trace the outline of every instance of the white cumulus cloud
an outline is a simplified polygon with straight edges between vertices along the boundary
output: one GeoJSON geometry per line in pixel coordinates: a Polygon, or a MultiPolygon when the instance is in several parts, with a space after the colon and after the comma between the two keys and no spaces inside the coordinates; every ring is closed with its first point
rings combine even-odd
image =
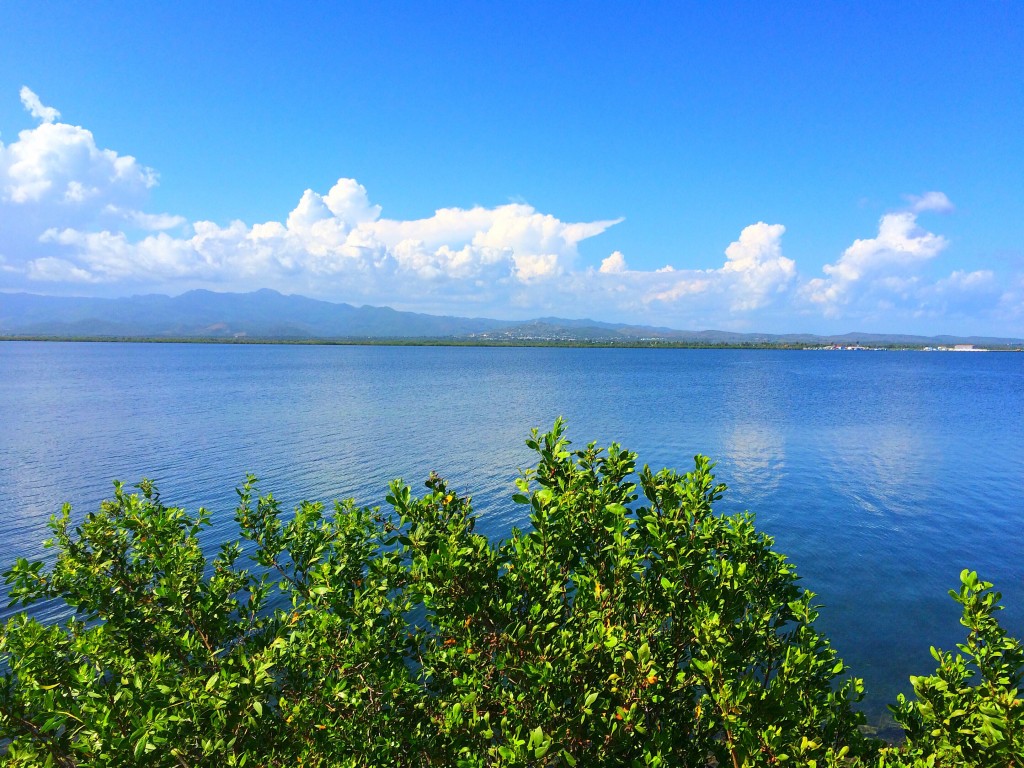
{"type": "Polygon", "coordinates": [[[615,274],[627,271],[627,265],[623,254],[619,251],[615,251],[604,259],[601,263],[599,271],[606,274],[615,274]]]}
{"type": "Polygon", "coordinates": [[[324,295],[412,301],[429,294],[459,296],[493,294],[500,286],[549,280],[575,269],[579,243],[621,221],[565,222],[521,202],[493,207],[440,208],[427,218],[405,221],[382,218],[382,207],[371,202],[365,188],[353,179],[341,178],[326,194],[307,189],[283,220],[245,224],[236,220],[225,226],[205,221],[187,222],[182,216],[144,211],[148,191],[157,183],[157,174],[133,157],[100,147],[89,130],[59,121],[60,112],[45,105],[27,86],[21,93],[23,104],[38,123],[8,145],[0,144],[0,227],[5,235],[6,270],[31,281],[118,284],[173,290],[173,283],[243,289],[270,285],[324,295]]]}
{"type": "Polygon", "coordinates": [[[29,277],[34,280],[46,282],[73,283],[95,283],[99,280],[90,272],[75,265],[67,260],[50,257],[42,257],[29,262],[28,271],[29,277]]]}
{"type": "Polygon", "coordinates": [[[739,238],[726,249],[727,260],[721,271],[732,283],[731,287],[735,294],[731,307],[737,310],[747,310],[760,308],[771,301],[774,294],[780,293],[790,287],[796,275],[796,266],[794,261],[782,255],[781,240],[786,228],[780,224],[771,225],[761,222],[744,228],[739,238]]]}
{"type": "Polygon", "coordinates": [[[69,254],[55,252],[53,246],[40,238],[49,229],[77,228],[88,230],[104,227],[125,226],[143,229],[158,229],[181,225],[185,221],[179,217],[143,212],[149,191],[158,181],[155,171],[139,163],[134,157],[98,146],[92,133],[85,128],[58,121],[60,112],[43,104],[27,86],[20,92],[25,109],[39,122],[34,127],[21,131],[13,142],[0,145],[0,229],[3,248],[14,271],[19,269],[31,279],[56,280],[63,273],[77,281],[83,280],[82,270],[88,271],[88,265],[77,264],[77,272],[57,269],[52,261],[44,261],[31,270],[26,265],[31,259],[59,259],[71,263],[69,254]]]}
{"type": "Polygon", "coordinates": [[[882,288],[897,294],[908,287],[907,281],[920,264],[933,258],[948,246],[948,241],[943,237],[924,230],[918,226],[916,211],[901,211],[885,214],[880,220],[878,233],[874,238],[859,239],[846,249],[838,260],[823,267],[825,277],[811,280],[804,286],[804,295],[828,314],[837,314],[842,307],[863,298],[865,293],[882,288]]]}
{"type": "Polygon", "coordinates": [[[4,147],[0,144],[0,198],[8,205],[55,204],[65,202],[71,206],[101,199],[103,203],[138,204],[144,202],[146,191],[157,183],[155,171],[139,164],[134,157],[97,147],[92,132],[80,127],[45,119],[38,127],[20,132],[17,141],[4,147]]]}
{"type": "Polygon", "coordinates": [[[915,195],[907,195],[906,198],[910,204],[911,210],[916,213],[928,211],[943,213],[947,213],[952,212],[955,208],[953,204],[944,192],[936,191],[928,191],[919,196],[915,195]]]}
{"type": "MultiPolygon", "coordinates": [[[[93,280],[107,282],[201,279],[238,287],[255,286],[250,280],[322,294],[330,290],[382,301],[391,296],[410,300],[419,294],[477,291],[488,294],[501,285],[550,279],[573,269],[580,241],[603,231],[616,222],[567,223],[524,204],[509,204],[493,208],[439,209],[432,217],[408,222],[380,218],[381,208],[370,203],[365,188],[352,179],[341,179],[324,195],[307,189],[283,222],[269,221],[250,226],[237,220],[224,227],[212,222],[194,222],[189,236],[173,237],[164,232],[133,241],[122,231],[93,231],[72,227],[46,229],[40,236],[40,244],[62,246],[62,259],[74,264],[93,280]]],[[[178,217],[129,214],[135,225],[154,230],[178,227],[183,223],[178,217]]],[[[30,271],[36,279],[57,280],[62,273],[50,267],[30,271]]],[[[85,279],[74,272],[75,281],[85,279]]]]}
{"type": "Polygon", "coordinates": [[[30,113],[35,118],[47,123],[51,123],[60,117],[60,112],[54,108],[43,105],[39,97],[30,89],[24,85],[20,90],[20,97],[23,105],[30,113]]]}
{"type": "Polygon", "coordinates": [[[927,213],[951,213],[955,208],[945,193],[936,190],[906,197],[906,208],[881,216],[877,233],[851,243],[814,278],[801,277],[795,261],[782,253],[783,224],[758,222],[745,226],[710,267],[638,269],[617,249],[595,264],[581,263],[580,244],[613,228],[622,218],[569,222],[519,201],[495,206],[441,207],[426,217],[407,220],[389,218],[358,180],[341,177],[328,191],[304,190],[290,210],[269,221],[218,223],[145,210],[149,192],[158,181],[157,174],[130,155],[100,146],[90,130],[61,121],[61,114],[26,87],[20,100],[36,123],[7,145],[0,143],[0,290],[89,287],[112,294],[140,290],[174,293],[200,286],[217,290],[249,290],[265,287],[337,300],[383,304],[424,311],[526,316],[535,313],[584,316],[694,328],[766,329],[766,319],[784,328],[795,316],[849,320],[989,317],[1019,325],[1024,321],[1024,277],[1003,281],[990,270],[955,270],[946,277],[930,277],[925,267],[949,246],[947,239],[919,226],[918,217],[927,213]]]}
{"type": "Polygon", "coordinates": [[[646,303],[659,302],[670,304],[682,300],[692,300],[695,295],[709,294],[709,301],[726,304],[733,312],[747,312],[765,307],[790,288],[796,277],[796,262],[782,255],[781,240],[786,228],[782,225],[759,222],[743,228],[738,239],[725,249],[726,262],[719,268],[704,270],[680,270],[665,268],[653,273],[655,286],[645,297],[646,303]]]}

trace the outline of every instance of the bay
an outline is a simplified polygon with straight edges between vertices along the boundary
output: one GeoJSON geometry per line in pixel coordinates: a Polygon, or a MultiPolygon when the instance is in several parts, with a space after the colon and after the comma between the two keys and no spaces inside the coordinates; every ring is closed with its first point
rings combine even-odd
{"type": "MultiPolygon", "coordinates": [[[[576,443],[618,441],[653,467],[690,468],[694,453],[710,455],[728,489],[719,510],[756,512],[759,528],[773,536],[823,606],[821,626],[869,690],[864,710],[878,723],[897,692],[909,690],[907,677],[934,669],[928,645],[950,648],[962,638],[957,607],[946,594],[966,566],[993,582],[1006,598],[1001,620],[1018,637],[1024,629],[1024,354],[722,350],[507,348],[0,342],[0,569],[18,556],[42,557],[47,520],[68,500],[81,515],[112,495],[111,480],[155,479],[165,501],[194,510],[202,504],[214,513],[211,544],[234,537],[235,489],[250,471],[260,477],[260,488],[292,506],[301,499],[354,498],[361,503],[382,504],[389,479],[401,476],[417,489],[433,469],[471,495],[481,518],[477,530],[497,539],[525,523],[523,508],[510,502],[514,478],[534,460],[524,443],[531,427],[547,428],[562,414],[576,443]]],[[[41,618],[59,616],[60,605],[35,606],[41,618]]],[[[0,621],[11,615],[4,592],[0,621]]]]}

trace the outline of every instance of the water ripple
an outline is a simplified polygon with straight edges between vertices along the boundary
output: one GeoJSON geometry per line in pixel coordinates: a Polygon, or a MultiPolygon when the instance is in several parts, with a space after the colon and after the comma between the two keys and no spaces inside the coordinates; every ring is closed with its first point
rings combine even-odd
{"type": "MultiPolygon", "coordinates": [[[[906,676],[930,669],[929,643],[950,647],[961,635],[954,604],[945,595],[962,567],[973,567],[1001,588],[1008,604],[1002,620],[1020,636],[1024,628],[1024,355],[843,354],[747,351],[508,349],[17,343],[0,343],[0,559],[5,569],[15,556],[41,557],[47,519],[69,500],[80,515],[111,495],[111,480],[156,479],[166,500],[193,510],[203,504],[215,514],[210,545],[234,535],[235,488],[250,471],[289,508],[303,499],[355,498],[361,504],[382,504],[389,480],[402,476],[418,493],[429,472],[437,471],[474,499],[482,532],[500,538],[525,521],[523,508],[509,501],[517,471],[534,460],[522,442],[532,426],[545,428],[563,414],[577,443],[619,441],[652,465],[688,469],[696,452],[711,455],[730,488],[722,509],[756,511],[759,523],[796,562],[805,583],[826,605],[822,623],[856,671],[866,677],[874,709],[907,687],[906,676]]],[[[35,607],[40,616],[58,616],[60,605],[35,607]]]]}

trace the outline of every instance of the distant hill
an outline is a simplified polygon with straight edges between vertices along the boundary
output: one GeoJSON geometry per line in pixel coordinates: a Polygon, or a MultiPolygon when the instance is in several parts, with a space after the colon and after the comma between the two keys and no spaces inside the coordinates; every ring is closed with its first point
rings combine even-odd
{"type": "Polygon", "coordinates": [[[249,293],[221,293],[197,289],[175,297],[155,294],[113,299],[44,296],[22,293],[0,294],[0,335],[69,338],[76,337],[274,339],[453,339],[485,341],[615,342],[631,343],[650,341],[715,344],[874,344],[943,345],[970,343],[980,346],[1016,346],[1024,343],[1021,339],[982,337],[925,336],[857,333],[838,335],[739,333],[714,330],[689,331],[579,319],[546,317],[525,321],[507,321],[405,312],[390,308],[333,303],[265,289],[249,293]]]}
{"type": "Polygon", "coordinates": [[[510,325],[497,320],[439,316],[399,311],[389,308],[333,303],[264,289],[250,293],[220,293],[203,290],[193,290],[176,297],[148,295],[111,299],[49,297],[21,293],[0,295],[0,333],[8,335],[155,337],[226,337],[244,336],[287,339],[332,338],[441,338],[477,333],[510,325]]]}

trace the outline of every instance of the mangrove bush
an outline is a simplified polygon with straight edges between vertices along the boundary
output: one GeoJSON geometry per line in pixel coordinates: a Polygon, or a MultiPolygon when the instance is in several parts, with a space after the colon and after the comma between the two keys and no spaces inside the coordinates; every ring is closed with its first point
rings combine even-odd
{"type": "Polygon", "coordinates": [[[529,511],[529,527],[495,543],[477,533],[470,500],[433,474],[422,496],[396,480],[382,508],[304,502],[290,515],[251,478],[239,489],[238,538],[210,556],[202,545],[211,516],[165,505],[153,483],[142,481],[134,494],[115,484],[114,498],[76,522],[68,506],[52,522],[52,564],[19,559],[5,575],[15,604],[25,608],[42,599],[62,599],[71,618],[48,624],[22,611],[0,633],[0,749],[4,763],[16,766],[657,766],[1022,765],[1021,645],[995,621],[999,597],[976,574],[965,572],[958,593],[970,637],[955,653],[936,651],[937,675],[913,679],[915,698],[897,701],[893,715],[906,732],[906,745],[889,748],[864,735],[856,705],[864,690],[816,626],[814,595],[798,586],[794,567],[755,526],[751,514],[717,515],[713,508],[725,490],[702,455],[689,472],[636,470],[636,455],[617,446],[572,448],[560,422],[527,441],[538,462],[520,478],[514,499],[529,511]]]}

